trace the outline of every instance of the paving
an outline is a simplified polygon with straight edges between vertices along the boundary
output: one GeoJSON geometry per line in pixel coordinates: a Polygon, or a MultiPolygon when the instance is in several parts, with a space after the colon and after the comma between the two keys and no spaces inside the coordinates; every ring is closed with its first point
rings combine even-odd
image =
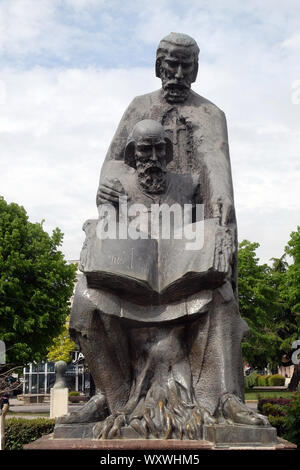
{"type": "MultiPolygon", "coordinates": [[[[37,404],[28,404],[24,405],[22,401],[15,399],[10,399],[9,413],[6,418],[17,417],[21,417],[31,419],[39,417],[47,417],[47,414],[50,415],[50,402],[37,404]]],[[[81,404],[69,404],[69,412],[79,410],[83,405],[81,404]]]]}

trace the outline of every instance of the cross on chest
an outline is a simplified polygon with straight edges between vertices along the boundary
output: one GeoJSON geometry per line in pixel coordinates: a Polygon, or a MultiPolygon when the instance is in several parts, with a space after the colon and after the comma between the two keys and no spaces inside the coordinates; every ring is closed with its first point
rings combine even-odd
{"type": "Polygon", "coordinates": [[[178,135],[180,130],[186,130],[186,126],[182,124],[180,126],[180,122],[178,120],[177,116],[175,115],[173,118],[169,127],[165,127],[165,131],[171,131],[172,133],[173,138],[172,141],[173,145],[177,145],[178,143],[178,135]]]}

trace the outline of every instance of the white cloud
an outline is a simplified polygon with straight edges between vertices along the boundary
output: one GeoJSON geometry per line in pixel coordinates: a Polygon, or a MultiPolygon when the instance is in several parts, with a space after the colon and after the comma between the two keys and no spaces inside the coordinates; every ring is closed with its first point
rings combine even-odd
{"type": "Polygon", "coordinates": [[[8,70],[3,71],[1,85],[5,92],[4,106],[0,119],[1,164],[1,193],[6,199],[23,205],[28,211],[30,218],[35,221],[46,219],[45,228],[51,230],[58,225],[65,234],[64,248],[68,258],[78,258],[83,236],[81,228],[85,219],[97,216],[95,198],[101,166],[111,139],[125,108],[138,91],[141,95],[146,85],[151,91],[156,80],[148,69],[120,70],[99,70],[94,69],[50,70],[38,68],[24,72],[8,70]]]}
{"type": "Polygon", "coordinates": [[[300,34],[298,33],[299,34],[295,34],[283,41],[282,46],[283,48],[294,49],[300,49],[300,34]]]}
{"type": "Polygon", "coordinates": [[[33,51],[41,45],[36,41],[48,23],[53,20],[54,8],[54,4],[49,0],[42,0],[37,2],[33,0],[2,0],[0,7],[0,51],[5,53],[10,52],[20,53],[29,48],[33,51]]]}
{"type": "Polygon", "coordinates": [[[105,4],[105,0],[64,0],[64,3],[70,7],[75,9],[76,10],[80,11],[87,8],[92,7],[98,7],[105,4]]]}

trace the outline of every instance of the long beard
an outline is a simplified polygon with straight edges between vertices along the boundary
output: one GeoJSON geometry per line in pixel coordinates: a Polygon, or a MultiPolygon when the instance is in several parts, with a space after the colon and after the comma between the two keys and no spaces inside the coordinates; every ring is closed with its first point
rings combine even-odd
{"type": "Polygon", "coordinates": [[[161,76],[163,92],[163,95],[167,102],[172,103],[180,103],[186,101],[189,95],[191,86],[187,81],[181,81],[179,82],[176,80],[168,78],[164,72],[162,76],[161,76]]]}
{"type": "Polygon", "coordinates": [[[144,165],[140,163],[137,166],[138,181],[143,190],[148,193],[155,194],[163,193],[166,188],[166,170],[159,166],[144,165]]]}

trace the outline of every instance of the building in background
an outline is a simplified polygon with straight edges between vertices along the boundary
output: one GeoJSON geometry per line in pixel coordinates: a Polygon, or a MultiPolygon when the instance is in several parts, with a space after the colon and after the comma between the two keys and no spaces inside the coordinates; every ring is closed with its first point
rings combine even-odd
{"type": "MultiPolygon", "coordinates": [[[[30,363],[23,370],[23,394],[49,394],[55,382],[54,362],[43,362],[38,364],[30,363]]],[[[73,360],[72,362],[68,364],[65,376],[66,378],[66,383],[70,391],[77,391],[85,394],[86,395],[90,395],[90,374],[87,368],[84,364],[84,362],[79,363],[73,360]]]]}
{"type": "MultiPolygon", "coordinates": [[[[31,363],[23,368],[23,394],[49,394],[55,382],[54,362],[31,363]]],[[[72,361],[67,366],[66,377],[66,381],[69,391],[77,391],[89,396],[93,393],[93,381],[87,367],[84,363],[84,358],[79,351],[74,351],[72,355],[72,361]]],[[[76,285],[82,273],[77,269],[76,279],[77,279],[71,299],[71,306],[72,304],[76,285]]],[[[68,263],[79,265],[79,260],[69,260],[68,263]]]]}

